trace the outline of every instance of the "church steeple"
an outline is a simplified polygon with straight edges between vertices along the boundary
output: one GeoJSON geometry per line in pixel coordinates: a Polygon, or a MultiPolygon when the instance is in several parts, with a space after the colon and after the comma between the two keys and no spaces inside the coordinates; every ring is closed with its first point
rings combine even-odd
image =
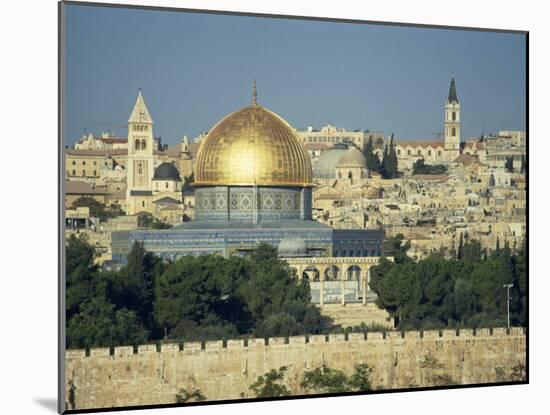
{"type": "Polygon", "coordinates": [[[451,77],[451,81],[447,100],[445,104],[445,119],[444,123],[445,129],[445,138],[444,147],[447,161],[452,161],[460,155],[460,104],[457,97],[454,73],[451,77]]]}
{"type": "Polygon", "coordinates": [[[459,103],[457,96],[455,83],[454,74],[453,74],[451,78],[450,88],[449,90],[448,99],[447,99],[450,103],[454,102],[459,103]]]}
{"type": "Polygon", "coordinates": [[[131,123],[142,123],[153,124],[153,121],[148,110],[143,97],[141,87],[138,91],[138,96],[128,122],[131,123]]]}

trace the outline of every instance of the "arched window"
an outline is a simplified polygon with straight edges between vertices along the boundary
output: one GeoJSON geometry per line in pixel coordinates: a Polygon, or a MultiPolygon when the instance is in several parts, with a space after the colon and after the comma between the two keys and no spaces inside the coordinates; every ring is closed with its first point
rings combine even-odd
{"type": "Polygon", "coordinates": [[[453,111],[452,114],[452,121],[456,121],[456,112],[453,111]]]}
{"type": "Polygon", "coordinates": [[[351,176],[353,176],[351,171],[349,171],[348,174],[348,179],[352,179],[353,177],[351,176]]]}
{"type": "Polygon", "coordinates": [[[76,175],[76,169],[75,171],[73,168],[72,173],[73,176],[76,175]]]}
{"type": "Polygon", "coordinates": [[[142,165],[140,162],[138,165],[138,174],[141,174],[139,175],[143,174],[143,170],[142,165]]]}
{"type": "Polygon", "coordinates": [[[456,129],[454,126],[452,129],[452,136],[455,137],[456,135],[456,129]]]}
{"type": "Polygon", "coordinates": [[[142,207],[145,207],[145,201],[142,201],[142,207]]]}
{"type": "Polygon", "coordinates": [[[421,150],[418,150],[417,153],[417,155],[421,155],[421,150]]]}
{"type": "Polygon", "coordinates": [[[86,176],[86,172],[84,169],[82,172],[82,176],[86,176]]]}
{"type": "Polygon", "coordinates": [[[428,156],[431,156],[432,155],[432,151],[430,150],[428,150],[428,156]]]}
{"type": "Polygon", "coordinates": [[[95,176],[97,176],[97,172],[95,169],[93,172],[94,177],[95,176]]]}
{"type": "Polygon", "coordinates": [[[401,151],[399,148],[397,151],[397,155],[401,155],[401,151]]]}
{"type": "Polygon", "coordinates": [[[72,165],[76,165],[76,161],[74,159],[72,162],[72,165]]]}
{"type": "Polygon", "coordinates": [[[440,151],[438,151],[438,156],[441,156],[442,154],[442,152],[440,151]]]}
{"type": "Polygon", "coordinates": [[[140,148],[140,143],[139,139],[136,139],[135,142],[135,150],[139,150],[140,148]]]}
{"type": "Polygon", "coordinates": [[[407,150],[407,155],[411,155],[411,150],[409,150],[411,149],[407,150]]]}
{"type": "Polygon", "coordinates": [[[146,141],[144,138],[141,142],[141,149],[144,150],[146,149],[146,141]]]}
{"type": "Polygon", "coordinates": [[[168,182],[165,182],[165,187],[167,190],[168,186],[168,182]]]}

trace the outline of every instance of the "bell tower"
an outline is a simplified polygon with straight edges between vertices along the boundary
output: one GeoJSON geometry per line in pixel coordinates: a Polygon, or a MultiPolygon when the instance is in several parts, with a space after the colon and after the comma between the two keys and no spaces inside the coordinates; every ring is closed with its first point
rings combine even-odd
{"type": "Polygon", "coordinates": [[[444,140],[445,158],[446,161],[451,161],[460,155],[460,104],[457,96],[454,75],[452,75],[448,97],[445,104],[445,142],[444,140]]]}
{"type": "Polygon", "coordinates": [[[128,148],[127,171],[127,192],[126,196],[127,208],[127,215],[133,215],[142,212],[148,212],[152,213],[152,185],[151,181],[154,173],[153,147],[154,143],[153,136],[153,122],[144,100],[141,89],[139,89],[137,99],[128,122],[128,148]]]}
{"type": "Polygon", "coordinates": [[[193,172],[193,159],[190,150],[190,144],[186,135],[181,142],[180,153],[180,171],[181,175],[185,177],[189,177],[193,172]]]}

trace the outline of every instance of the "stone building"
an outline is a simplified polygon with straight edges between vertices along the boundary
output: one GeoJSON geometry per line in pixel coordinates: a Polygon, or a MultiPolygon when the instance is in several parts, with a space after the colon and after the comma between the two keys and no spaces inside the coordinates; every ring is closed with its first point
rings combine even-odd
{"type": "MultiPolygon", "coordinates": [[[[201,143],[194,166],[195,219],[168,230],[141,230],[114,232],[112,236],[113,260],[124,263],[133,240],[143,241],[147,250],[165,258],[176,259],[183,255],[218,253],[225,256],[242,255],[256,248],[261,241],[281,248],[284,256],[284,239],[300,240],[299,254],[308,261],[340,261],[336,258],[348,258],[342,264],[354,265],[361,257],[360,264],[373,264],[383,254],[383,232],[376,230],[354,229],[335,229],[312,220],[312,170],[310,160],[292,127],[278,115],[257,104],[255,92],[252,105],[230,114],[216,124],[201,143]]],[[[349,157],[344,159],[347,168],[360,175],[364,161],[358,149],[351,148],[346,150],[349,157]]],[[[366,281],[367,266],[354,270],[358,272],[356,281],[366,281]]],[[[341,270],[343,276],[349,276],[348,267],[341,270]]]]}
{"type": "Polygon", "coordinates": [[[384,138],[384,132],[376,132],[367,130],[363,131],[357,130],[349,131],[344,128],[338,128],[329,123],[321,128],[320,130],[316,129],[312,126],[309,126],[307,130],[296,130],[296,133],[303,145],[319,143],[317,144],[326,144],[330,146],[339,143],[352,144],[361,150],[364,150],[367,143],[370,139],[383,142],[384,138]]]}

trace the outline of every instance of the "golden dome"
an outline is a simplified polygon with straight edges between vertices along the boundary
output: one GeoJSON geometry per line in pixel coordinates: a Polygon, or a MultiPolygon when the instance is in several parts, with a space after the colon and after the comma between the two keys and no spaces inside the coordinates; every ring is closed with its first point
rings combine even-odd
{"type": "Polygon", "coordinates": [[[230,114],[217,123],[208,134],[201,145],[196,158],[195,171],[195,185],[247,185],[276,186],[310,186],[312,182],[312,171],[310,159],[295,133],[288,123],[276,114],[257,104],[252,105],[230,114]]]}

